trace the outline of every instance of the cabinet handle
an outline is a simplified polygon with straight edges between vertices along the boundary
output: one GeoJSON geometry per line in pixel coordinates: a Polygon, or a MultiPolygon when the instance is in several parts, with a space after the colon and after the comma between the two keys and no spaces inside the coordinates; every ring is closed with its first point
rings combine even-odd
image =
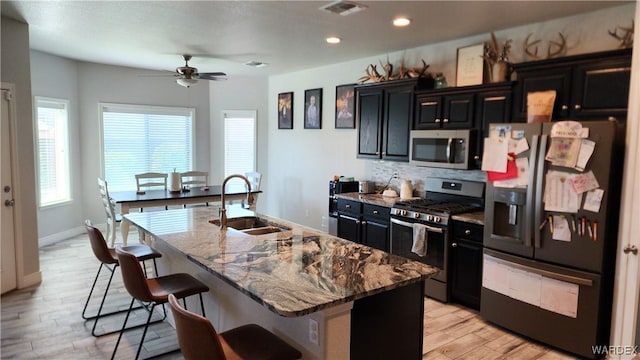
{"type": "Polygon", "coordinates": [[[350,209],[351,207],[351,205],[350,204],[346,204],[345,207],[346,209],[350,209]]]}
{"type": "Polygon", "coordinates": [[[379,214],[379,211],[375,210],[373,210],[373,214],[375,215],[379,214]]]}
{"type": "Polygon", "coordinates": [[[562,105],[561,108],[563,110],[568,110],[568,106],[566,105],[562,105]]]}
{"type": "Polygon", "coordinates": [[[435,121],[435,123],[440,123],[441,121],[441,120],[436,118],[435,121]]]}
{"type": "Polygon", "coordinates": [[[434,101],[429,101],[431,102],[421,102],[421,106],[430,106],[437,105],[438,103],[434,101]]]}
{"type": "Polygon", "coordinates": [[[454,242],[454,243],[451,244],[451,247],[455,248],[459,245],[458,244],[454,242]]]}
{"type": "Polygon", "coordinates": [[[475,155],[474,158],[474,160],[480,160],[480,157],[477,155],[475,155]]]}
{"type": "Polygon", "coordinates": [[[380,152],[376,152],[375,154],[379,156],[380,154],[380,152]]]}
{"type": "Polygon", "coordinates": [[[472,232],[468,229],[467,229],[464,231],[465,235],[470,235],[471,233],[472,232]]]}
{"type": "Polygon", "coordinates": [[[576,104],[574,107],[574,109],[579,110],[581,109],[581,105],[580,104],[576,104]]]}
{"type": "Polygon", "coordinates": [[[443,123],[448,123],[449,121],[448,117],[447,119],[446,117],[444,120],[443,118],[443,123]]]}

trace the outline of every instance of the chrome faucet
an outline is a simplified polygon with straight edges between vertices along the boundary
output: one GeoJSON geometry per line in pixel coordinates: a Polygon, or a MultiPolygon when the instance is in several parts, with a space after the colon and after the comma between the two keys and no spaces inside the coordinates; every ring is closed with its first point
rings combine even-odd
{"type": "Polygon", "coordinates": [[[228,175],[222,182],[221,197],[221,207],[219,211],[220,229],[227,229],[226,201],[225,200],[226,184],[230,179],[235,178],[239,178],[245,181],[247,185],[247,202],[249,206],[252,204],[251,189],[251,184],[249,180],[245,176],[238,174],[228,175]]]}

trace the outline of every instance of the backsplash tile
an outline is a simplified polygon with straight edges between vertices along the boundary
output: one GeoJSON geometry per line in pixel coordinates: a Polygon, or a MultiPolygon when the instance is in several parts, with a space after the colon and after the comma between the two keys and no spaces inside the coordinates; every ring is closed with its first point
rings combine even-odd
{"type": "Polygon", "coordinates": [[[407,179],[411,180],[414,191],[414,196],[424,197],[424,183],[426,178],[433,177],[457,180],[466,180],[471,181],[486,182],[486,176],[484,172],[480,170],[456,170],[416,166],[405,163],[384,161],[367,161],[365,180],[370,180],[376,182],[376,188],[382,189],[393,175],[394,171],[398,172],[400,178],[391,180],[389,187],[395,189],[399,194],[402,181],[407,179]]]}

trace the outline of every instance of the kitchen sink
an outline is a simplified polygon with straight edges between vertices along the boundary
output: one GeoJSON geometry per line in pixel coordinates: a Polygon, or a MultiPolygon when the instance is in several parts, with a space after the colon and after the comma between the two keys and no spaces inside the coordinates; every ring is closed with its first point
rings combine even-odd
{"type": "MultiPolygon", "coordinates": [[[[290,228],[267,220],[262,218],[251,216],[246,217],[230,218],[227,221],[227,227],[235,229],[251,235],[259,235],[284,231],[291,230],[290,228]]],[[[221,225],[219,219],[215,219],[208,222],[218,226],[221,225]]]]}

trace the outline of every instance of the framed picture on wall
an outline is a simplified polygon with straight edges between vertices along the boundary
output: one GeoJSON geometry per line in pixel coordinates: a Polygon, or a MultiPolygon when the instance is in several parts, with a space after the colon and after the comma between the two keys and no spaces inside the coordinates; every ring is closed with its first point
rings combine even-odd
{"type": "Polygon", "coordinates": [[[278,94],[278,129],[293,129],[293,115],[292,111],[293,107],[293,92],[287,92],[278,94]]]}
{"type": "Polygon", "coordinates": [[[355,129],[355,119],[354,114],[355,108],[354,95],[355,89],[354,91],[355,84],[338,85],[336,88],[335,129],[355,129]]]}
{"type": "Polygon", "coordinates": [[[304,126],[305,129],[321,129],[322,111],[322,88],[306,90],[305,89],[304,126]]]}
{"type": "Polygon", "coordinates": [[[456,86],[460,86],[479,85],[483,83],[484,71],[484,61],[483,57],[484,53],[484,43],[460,48],[457,49],[456,86]]]}

